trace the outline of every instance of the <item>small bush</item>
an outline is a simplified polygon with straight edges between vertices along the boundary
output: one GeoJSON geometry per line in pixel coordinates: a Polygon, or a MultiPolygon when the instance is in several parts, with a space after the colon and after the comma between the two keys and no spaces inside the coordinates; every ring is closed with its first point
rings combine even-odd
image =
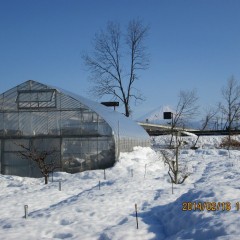
{"type": "Polygon", "coordinates": [[[235,149],[240,149],[240,141],[239,141],[235,139],[230,138],[229,140],[229,137],[225,137],[221,140],[223,141],[220,143],[220,148],[235,149]]]}

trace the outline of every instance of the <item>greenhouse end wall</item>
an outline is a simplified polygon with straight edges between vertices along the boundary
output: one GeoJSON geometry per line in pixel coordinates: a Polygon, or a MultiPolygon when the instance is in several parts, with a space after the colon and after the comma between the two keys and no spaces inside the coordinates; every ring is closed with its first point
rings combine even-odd
{"type": "MultiPolygon", "coordinates": [[[[78,96],[72,95],[35,81],[30,80],[19,85],[0,95],[0,145],[1,149],[0,156],[0,168],[2,174],[35,177],[41,177],[41,174],[36,164],[32,160],[22,158],[18,152],[25,151],[22,146],[30,149],[34,149],[39,152],[49,150],[55,153],[50,155],[46,159],[48,163],[54,163],[57,171],[63,171],[73,173],[93,169],[105,168],[113,166],[118,156],[120,151],[130,151],[136,145],[149,145],[148,139],[135,139],[128,136],[124,138],[119,131],[118,136],[114,135],[114,126],[111,125],[106,118],[112,114],[99,105],[78,96]]],[[[112,122],[120,121],[121,116],[114,113],[113,116],[117,118],[112,122]]],[[[135,128],[134,124],[130,129],[135,128]]]]}

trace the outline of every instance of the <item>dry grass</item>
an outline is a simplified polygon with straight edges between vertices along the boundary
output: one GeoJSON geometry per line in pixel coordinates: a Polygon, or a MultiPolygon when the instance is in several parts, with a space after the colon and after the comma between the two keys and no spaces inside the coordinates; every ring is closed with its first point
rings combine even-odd
{"type": "Polygon", "coordinates": [[[230,138],[229,140],[229,137],[224,137],[222,140],[221,144],[220,142],[220,148],[235,149],[240,149],[240,141],[230,138]]]}

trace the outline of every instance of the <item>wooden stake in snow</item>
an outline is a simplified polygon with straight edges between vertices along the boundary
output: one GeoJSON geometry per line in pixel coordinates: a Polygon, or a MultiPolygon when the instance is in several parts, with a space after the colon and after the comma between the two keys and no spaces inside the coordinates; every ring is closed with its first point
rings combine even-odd
{"type": "Polygon", "coordinates": [[[138,230],[138,215],[137,208],[137,204],[135,204],[136,220],[137,228],[138,230]]]}
{"type": "Polygon", "coordinates": [[[59,191],[61,191],[61,181],[59,181],[59,191]]]}
{"type": "Polygon", "coordinates": [[[106,173],[104,168],[104,180],[106,180],[106,173]]]}
{"type": "Polygon", "coordinates": [[[25,215],[24,214],[25,220],[28,216],[28,205],[24,205],[24,209],[25,215]]]}

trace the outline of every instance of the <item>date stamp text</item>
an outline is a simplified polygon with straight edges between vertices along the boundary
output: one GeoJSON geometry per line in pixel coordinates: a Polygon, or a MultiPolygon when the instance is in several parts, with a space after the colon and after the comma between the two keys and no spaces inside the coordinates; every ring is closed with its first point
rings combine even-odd
{"type": "Polygon", "coordinates": [[[230,203],[232,202],[204,202],[198,201],[200,202],[195,201],[197,202],[183,202],[182,205],[182,211],[226,211],[235,210],[240,211],[240,202],[237,202],[233,204],[230,203]]]}

